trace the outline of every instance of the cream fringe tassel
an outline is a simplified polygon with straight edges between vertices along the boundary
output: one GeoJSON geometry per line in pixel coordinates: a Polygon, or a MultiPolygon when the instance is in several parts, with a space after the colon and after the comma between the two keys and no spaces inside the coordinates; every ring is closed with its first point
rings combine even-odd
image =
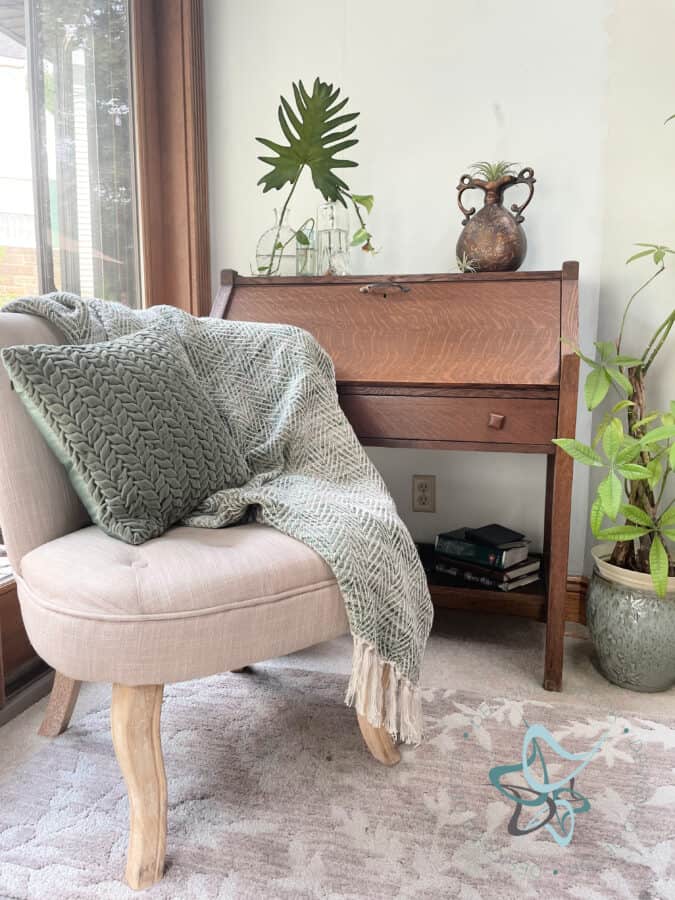
{"type": "Polygon", "coordinates": [[[345,701],[347,705],[352,706],[375,727],[385,727],[392,737],[416,746],[421,741],[423,724],[420,689],[399,673],[392,663],[383,661],[378,655],[373,645],[361,638],[354,637],[352,671],[345,701]]]}

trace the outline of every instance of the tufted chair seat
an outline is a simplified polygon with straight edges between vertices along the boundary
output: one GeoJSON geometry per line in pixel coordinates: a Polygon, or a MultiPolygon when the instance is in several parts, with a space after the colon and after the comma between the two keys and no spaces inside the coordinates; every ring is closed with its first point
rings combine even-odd
{"type": "Polygon", "coordinates": [[[35,548],[22,559],[20,588],[23,617],[35,649],[57,669],[79,680],[145,684],[179,681],[210,675],[266,658],[282,655],[347,632],[348,627],[342,598],[330,569],[311,548],[264,525],[251,524],[225,529],[174,527],[163,535],[138,546],[126,545],[91,525],[35,548]]]}

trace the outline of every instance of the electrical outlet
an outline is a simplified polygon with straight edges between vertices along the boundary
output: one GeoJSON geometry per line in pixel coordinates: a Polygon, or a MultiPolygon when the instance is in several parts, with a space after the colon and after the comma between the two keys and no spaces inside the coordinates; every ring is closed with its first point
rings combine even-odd
{"type": "Polygon", "coordinates": [[[412,504],[412,510],[415,512],[435,512],[435,475],[413,475],[412,504]]]}

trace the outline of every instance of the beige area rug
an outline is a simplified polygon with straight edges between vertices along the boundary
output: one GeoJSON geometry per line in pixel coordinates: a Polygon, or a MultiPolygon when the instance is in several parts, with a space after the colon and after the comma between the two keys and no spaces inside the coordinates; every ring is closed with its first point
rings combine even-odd
{"type": "MultiPolygon", "coordinates": [[[[352,711],[342,705],[346,678],[300,670],[257,667],[253,674],[221,676],[167,688],[162,727],[169,788],[168,868],[164,880],[144,897],[198,900],[234,898],[547,898],[647,900],[675,898],[675,722],[654,722],[565,705],[564,697],[548,703],[441,690],[425,691],[427,739],[417,750],[404,750],[402,764],[388,771],[365,752],[352,711]],[[582,764],[573,784],[538,793],[527,786],[523,771],[492,774],[500,789],[489,781],[491,768],[519,762],[527,726],[542,725],[569,751],[586,754],[604,735],[603,747],[591,760],[566,761],[541,735],[535,740],[542,757],[533,758],[529,776],[555,785],[582,764]],[[567,847],[558,843],[574,819],[574,831],[567,847]],[[531,808],[517,807],[517,797],[538,801],[531,808]]],[[[75,720],[68,732],[32,757],[0,790],[0,897],[21,900],[73,900],[77,898],[129,898],[135,895],[121,883],[127,835],[127,800],[111,747],[107,708],[75,720]]]]}

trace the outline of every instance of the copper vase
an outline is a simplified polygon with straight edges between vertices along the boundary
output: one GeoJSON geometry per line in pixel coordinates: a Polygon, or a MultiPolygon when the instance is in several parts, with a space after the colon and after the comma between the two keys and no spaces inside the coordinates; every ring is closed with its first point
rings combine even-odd
{"type": "Polygon", "coordinates": [[[457,242],[456,253],[458,260],[462,260],[476,271],[515,271],[523,264],[527,249],[527,240],[521,224],[524,220],[522,213],[532,199],[535,181],[533,168],[525,167],[516,175],[506,175],[495,181],[487,181],[464,174],[458,186],[458,206],[465,217],[462,223],[464,227],[457,242]],[[503,206],[503,196],[506,189],[517,184],[526,184],[529,188],[529,193],[524,203],[511,205],[511,212],[503,206]],[[476,213],[475,206],[467,210],[462,203],[462,195],[468,189],[481,189],[484,193],[484,206],[476,213]]]}

